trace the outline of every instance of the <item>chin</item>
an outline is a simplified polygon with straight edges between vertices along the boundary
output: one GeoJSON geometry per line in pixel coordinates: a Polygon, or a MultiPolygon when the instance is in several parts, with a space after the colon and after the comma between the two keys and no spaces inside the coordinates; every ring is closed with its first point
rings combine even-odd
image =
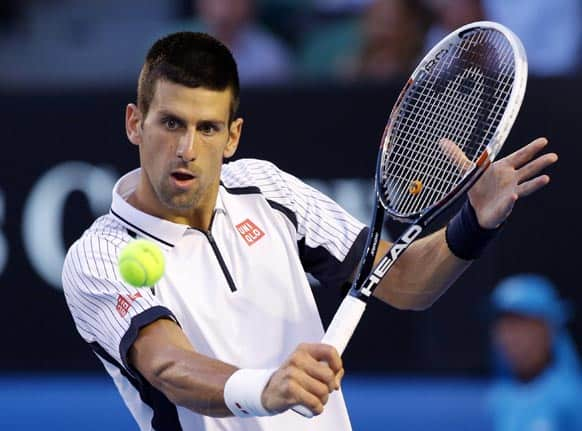
{"type": "Polygon", "coordinates": [[[173,210],[183,211],[190,210],[198,204],[199,200],[199,193],[192,190],[184,191],[177,193],[175,191],[169,192],[165,192],[163,189],[158,195],[159,201],[167,208],[173,210]]]}
{"type": "Polygon", "coordinates": [[[167,204],[168,207],[174,210],[183,211],[188,211],[196,207],[198,203],[198,199],[194,198],[185,199],[181,198],[170,200],[167,204]]]}
{"type": "Polygon", "coordinates": [[[166,208],[170,210],[177,211],[185,211],[190,209],[196,205],[197,201],[195,197],[180,195],[173,195],[169,196],[166,194],[162,194],[158,196],[159,202],[166,208]]]}

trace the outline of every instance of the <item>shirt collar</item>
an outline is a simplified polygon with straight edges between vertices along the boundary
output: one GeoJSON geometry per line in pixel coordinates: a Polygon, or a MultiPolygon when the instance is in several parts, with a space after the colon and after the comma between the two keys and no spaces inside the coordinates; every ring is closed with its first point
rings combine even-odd
{"type": "MultiPolygon", "coordinates": [[[[188,225],[176,223],[160,218],[151,215],[139,210],[128,203],[127,200],[137,187],[140,177],[141,167],[126,174],[119,179],[113,188],[112,199],[111,213],[130,229],[166,245],[172,246],[178,242],[189,228],[188,225]]],[[[221,185],[217,198],[215,210],[218,213],[226,213],[222,196],[223,190],[221,185]]]]}

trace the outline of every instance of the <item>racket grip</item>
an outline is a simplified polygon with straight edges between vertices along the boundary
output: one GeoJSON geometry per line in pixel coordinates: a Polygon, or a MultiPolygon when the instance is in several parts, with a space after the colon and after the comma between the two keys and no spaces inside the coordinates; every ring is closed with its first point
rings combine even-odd
{"type": "Polygon", "coordinates": [[[299,404],[292,407],[293,411],[307,418],[312,418],[314,415],[312,411],[303,405],[299,404]]]}
{"type": "MultiPolygon", "coordinates": [[[[341,357],[361,318],[366,307],[365,302],[351,295],[347,295],[342,302],[327,330],[321,342],[334,346],[341,357]]],[[[292,410],[305,417],[310,418],[314,416],[311,410],[302,405],[295,405],[292,410]]]]}
{"type": "Polygon", "coordinates": [[[347,295],[342,302],[327,330],[321,342],[335,347],[339,355],[342,355],[358,324],[365,310],[366,306],[365,302],[351,295],[347,295]]]}

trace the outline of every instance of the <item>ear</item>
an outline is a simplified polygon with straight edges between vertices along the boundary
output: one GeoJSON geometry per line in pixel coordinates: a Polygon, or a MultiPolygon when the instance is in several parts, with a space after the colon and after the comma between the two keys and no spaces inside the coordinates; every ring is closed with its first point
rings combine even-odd
{"type": "Polygon", "coordinates": [[[142,124],[143,116],[141,112],[135,104],[130,103],[126,107],[125,121],[126,133],[129,140],[132,144],[136,145],[140,145],[142,141],[142,124]]]}
{"type": "Polygon", "coordinates": [[[243,118],[238,118],[232,122],[229,127],[229,136],[228,141],[223,153],[223,158],[229,158],[233,156],[237,150],[242,130],[243,122],[243,118]]]}

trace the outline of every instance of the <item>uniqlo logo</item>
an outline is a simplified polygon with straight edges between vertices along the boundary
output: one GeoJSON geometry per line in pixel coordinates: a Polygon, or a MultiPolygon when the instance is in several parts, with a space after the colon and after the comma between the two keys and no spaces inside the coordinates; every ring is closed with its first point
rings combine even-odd
{"type": "Polygon", "coordinates": [[[236,229],[249,246],[253,245],[255,243],[262,238],[266,234],[249,219],[247,219],[237,225],[236,224],[236,229]]]}
{"type": "Polygon", "coordinates": [[[116,309],[121,317],[126,317],[125,316],[131,307],[133,301],[142,296],[138,291],[134,294],[130,295],[118,295],[116,309]]]}

